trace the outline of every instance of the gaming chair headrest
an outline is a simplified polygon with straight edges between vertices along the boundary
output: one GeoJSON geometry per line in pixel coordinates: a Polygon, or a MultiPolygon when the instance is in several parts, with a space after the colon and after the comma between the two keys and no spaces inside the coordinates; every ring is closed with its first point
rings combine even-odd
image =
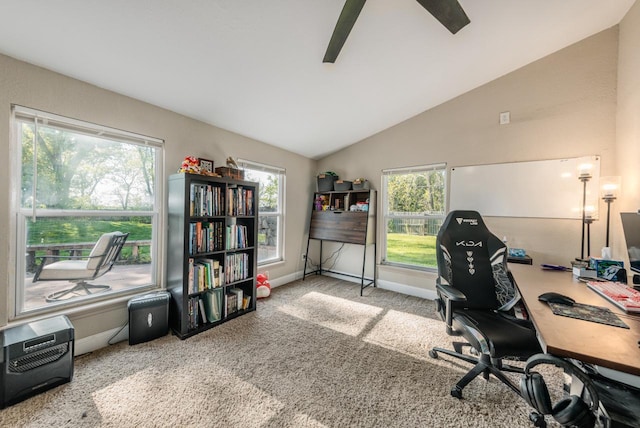
{"type": "Polygon", "coordinates": [[[460,236],[467,240],[485,240],[494,235],[488,229],[482,217],[477,211],[465,210],[456,210],[450,212],[445,219],[438,233],[437,241],[440,242],[448,238],[458,239],[460,236]]]}
{"type": "MultiPolygon", "coordinates": [[[[445,219],[436,239],[436,254],[438,265],[439,281],[443,284],[448,284],[462,291],[468,297],[463,306],[470,308],[497,309],[503,306],[505,302],[499,301],[498,296],[497,287],[511,289],[513,285],[503,284],[502,277],[499,285],[494,270],[505,271],[501,267],[505,260],[506,252],[504,243],[492,233],[486,226],[481,215],[477,211],[467,210],[455,210],[450,212],[445,219]]],[[[507,277],[504,282],[510,282],[507,277]]]]}

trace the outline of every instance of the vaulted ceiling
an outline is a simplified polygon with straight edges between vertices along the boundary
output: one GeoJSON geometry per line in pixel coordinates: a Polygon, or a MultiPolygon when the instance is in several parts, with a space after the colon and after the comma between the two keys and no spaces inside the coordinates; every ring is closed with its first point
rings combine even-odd
{"type": "Polygon", "coordinates": [[[0,52],[5,54],[311,158],[320,158],[405,120],[520,67],[618,23],[636,0],[459,0],[471,22],[453,36],[415,0],[367,0],[335,63],[329,64],[321,62],[345,0],[56,0],[0,0],[0,52]]]}

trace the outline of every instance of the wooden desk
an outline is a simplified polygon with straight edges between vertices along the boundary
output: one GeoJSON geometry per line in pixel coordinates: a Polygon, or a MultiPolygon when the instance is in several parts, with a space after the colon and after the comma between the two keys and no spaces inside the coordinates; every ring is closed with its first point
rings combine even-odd
{"type": "Polygon", "coordinates": [[[640,376],[640,316],[627,314],[590,289],[583,283],[574,278],[571,272],[553,271],[546,271],[537,266],[530,266],[510,263],[509,267],[515,278],[526,308],[535,326],[541,344],[544,351],[560,357],[565,357],[640,376]],[[610,308],[631,329],[626,329],[562,316],[554,315],[547,304],[538,300],[538,295],[551,291],[558,292],[573,298],[576,302],[610,308]]]}

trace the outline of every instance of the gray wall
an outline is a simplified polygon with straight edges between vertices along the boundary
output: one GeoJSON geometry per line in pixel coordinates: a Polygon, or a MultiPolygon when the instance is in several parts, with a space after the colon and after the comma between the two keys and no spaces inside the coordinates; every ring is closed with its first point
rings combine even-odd
{"type": "MultiPolygon", "coordinates": [[[[159,138],[165,140],[165,173],[168,175],[177,171],[184,156],[191,155],[212,159],[221,166],[227,157],[242,158],[286,168],[288,185],[286,196],[285,262],[268,267],[271,278],[291,278],[302,269],[300,255],[305,241],[302,237],[306,229],[310,206],[307,201],[315,185],[311,171],[315,171],[315,161],[171,112],[8,57],[0,55],[0,182],[9,183],[11,166],[9,162],[10,106],[14,103],[74,118],[159,138]]],[[[14,268],[11,256],[13,225],[10,216],[10,187],[7,183],[0,191],[0,261],[0,277],[4,286],[0,287],[0,326],[7,324],[10,315],[8,311],[11,287],[10,278],[14,268]]],[[[108,306],[72,312],[70,317],[76,329],[78,339],[123,325],[126,320],[126,302],[121,301],[108,306]]]]}
{"type": "MultiPolygon", "coordinates": [[[[616,175],[616,89],[618,54],[618,30],[616,26],[528,65],[321,160],[318,170],[333,170],[346,179],[362,176],[372,181],[378,190],[381,186],[381,169],[446,162],[448,168],[458,166],[577,157],[588,155],[601,155],[601,176],[616,175]],[[499,112],[511,111],[511,124],[499,126],[499,112]]],[[[500,237],[506,236],[510,246],[526,249],[536,263],[553,263],[566,265],[580,253],[581,224],[579,220],[566,220],[494,217],[485,219],[491,230],[500,237]]],[[[381,285],[391,288],[400,284],[413,286],[412,294],[427,295],[434,289],[435,274],[405,270],[379,265],[378,270],[381,285]]],[[[356,249],[344,253],[337,266],[338,270],[357,272],[359,261],[356,249]]],[[[598,221],[592,227],[592,253],[599,254],[604,242],[604,221],[598,221]]],[[[615,233],[612,240],[617,244],[621,237],[615,233]]],[[[384,225],[379,221],[378,232],[382,234],[384,225]]],[[[382,208],[379,203],[378,219],[382,208]]]]}

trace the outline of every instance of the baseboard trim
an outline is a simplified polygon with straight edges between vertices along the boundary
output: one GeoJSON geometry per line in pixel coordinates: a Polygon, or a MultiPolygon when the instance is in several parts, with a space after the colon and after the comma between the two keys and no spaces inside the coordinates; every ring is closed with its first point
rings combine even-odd
{"type": "Polygon", "coordinates": [[[301,279],[303,274],[302,271],[299,271],[273,279],[269,279],[269,283],[270,283],[272,288],[274,288],[294,281],[298,279],[301,279]]]}
{"type": "Polygon", "coordinates": [[[74,356],[77,356],[92,352],[124,340],[128,340],[128,328],[118,327],[97,334],[76,340],[74,344],[74,356]]]}
{"type": "Polygon", "coordinates": [[[380,288],[396,292],[421,298],[430,300],[434,300],[437,298],[437,294],[435,290],[431,290],[412,286],[395,282],[377,279],[377,286],[380,288]]]}

